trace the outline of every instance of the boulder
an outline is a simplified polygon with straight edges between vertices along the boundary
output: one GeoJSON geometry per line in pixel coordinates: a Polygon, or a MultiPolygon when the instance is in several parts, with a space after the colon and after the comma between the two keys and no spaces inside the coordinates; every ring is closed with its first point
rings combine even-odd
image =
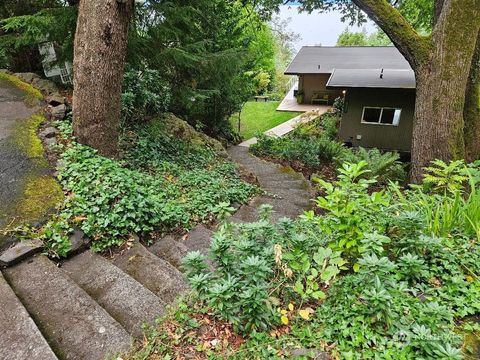
{"type": "Polygon", "coordinates": [[[11,247],[3,252],[0,256],[0,266],[7,267],[13,265],[30,256],[43,250],[43,241],[36,239],[35,239],[18,242],[11,247]]]}
{"type": "Polygon", "coordinates": [[[71,246],[69,254],[72,255],[80,252],[88,248],[89,240],[81,229],[77,228],[75,228],[73,233],[69,236],[69,239],[71,243],[71,246]]]}
{"type": "Polygon", "coordinates": [[[39,137],[43,139],[52,138],[53,138],[60,132],[54,127],[50,126],[46,128],[39,133],[39,137]]]}
{"type": "Polygon", "coordinates": [[[49,80],[43,79],[39,77],[36,78],[35,77],[31,83],[36,89],[37,89],[48,96],[59,92],[57,85],[53,82],[49,80]]]}
{"type": "Polygon", "coordinates": [[[47,98],[47,102],[49,105],[56,106],[63,104],[65,104],[65,99],[62,95],[58,93],[54,93],[47,98]]]}
{"type": "Polygon", "coordinates": [[[195,130],[192,126],[185,121],[177,117],[172,114],[164,114],[161,119],[161,120],[165,127],[165,131],[171,135],[177,138],[185,141],[190,143],[202,146],[207,145],[213,149],[220,155],[224,157],[228,157],[228,156],[222,144],[217,140],[210,137],[205,134],[195,130]]]}
{"type": "Polygon", "coordinates": [[[14,75],[24,81],[31,84],[36,80],[41,79],[40,76],[34,73],[28,72],[24,73],[15,73],[14,75]]]}
{"type": "Polygon", "coordinates": [[[64,119],[66,114],[67,108],[65,104],[59,104],[61,105],[53,106],[50,109],[50,113],[53,120],[60,120],[64,119]]]}

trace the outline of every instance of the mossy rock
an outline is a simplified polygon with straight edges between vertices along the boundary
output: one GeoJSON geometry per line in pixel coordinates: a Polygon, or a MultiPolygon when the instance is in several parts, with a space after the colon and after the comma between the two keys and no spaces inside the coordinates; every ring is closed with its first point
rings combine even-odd
{"type": "Polygon", "coordinates": [[[169,134],[179,139],[192,144],[202,146],[208,146],[215,150],[218,154],[224,157],[227,157],[227,154],[222,144],[217,140],[210,137],[203,133],[196,130],[189,124],[185,121],[179,118],[172,114],[164,114],[158,119],[161,121],[165,131],[169,134]]]}
{"type": "Polygon", "coordinates": [[[28,105],[32,106],[37,105],[44,99],[42,93],[31,85],[19,78],[5,71],[0,71],[0,79],[6,80],[12,84],[16,87],[24,91],[26,95],[25,96],[25,101],[28,105]]]}

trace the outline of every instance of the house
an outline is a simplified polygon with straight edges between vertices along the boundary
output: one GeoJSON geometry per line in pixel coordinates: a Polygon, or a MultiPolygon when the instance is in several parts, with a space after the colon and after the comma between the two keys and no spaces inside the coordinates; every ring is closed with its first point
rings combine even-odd
{"type": "Polygon", "coordinates": [[[289,96],[295,95],[301,103],[313,105],[318,104],[331,105],[336,98],[343,96],[345,103],[339,134],[341,140],[354,146],[371,147],[388,150],[410,152],[415,102],[415,75],[409,64],[395,47],[332,47],[308,46],[301,49],[284,73],[288,75],[298,76],[298,89],[289,96]]]}

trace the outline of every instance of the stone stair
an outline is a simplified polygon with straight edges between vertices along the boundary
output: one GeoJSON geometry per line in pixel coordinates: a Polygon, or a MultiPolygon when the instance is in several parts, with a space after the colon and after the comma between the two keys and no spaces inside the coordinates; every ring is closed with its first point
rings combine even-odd
{"type": "MultiPolygon", "coordinates": [[[[170,304],[189,288],[179,270],[182,258],[190,251],[198,251],[207,254],[213,231],[200,224],[185,236],[167,236],[147,248],[137,241],[128,249],[111,259],[86,251],[67,260],[62,264],[57,264],[42,255],[36,255],[3,270],[0,276],[0,323],[4,329],[0,333],[0,360],[49,359],[99,360],[128,349],[135,338],[142,338],[142,323],[153,324],[156,318],[164,314],[166,305],[170,304]]],[[[302,176],[280,166],[259,159],[249,154],[247,148],[233,147],[227,150],[232,159],[256,176],[266,193],[251,200],[250,204],[244,205],[231,217],[231,222],[251,222],[257,219],[259,206],[266,203],[273,205],[275,219],[283,217],[296,217],[310,206],[311,188],[302,176]]]]}

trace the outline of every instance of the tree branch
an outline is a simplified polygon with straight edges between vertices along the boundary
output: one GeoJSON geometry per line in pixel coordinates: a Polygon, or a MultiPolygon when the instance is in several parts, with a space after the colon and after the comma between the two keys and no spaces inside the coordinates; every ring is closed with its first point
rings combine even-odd
{"type": "Polygon", "coordinates": [[[426,37],[420,36],[407,20],[401,14],[401,13],[386,0],[352,0],[352,2],[365,12],[387,35],[405,57],[414,70],[427,61],[429,57],[433,44],[431,37],[426,37]]]}

